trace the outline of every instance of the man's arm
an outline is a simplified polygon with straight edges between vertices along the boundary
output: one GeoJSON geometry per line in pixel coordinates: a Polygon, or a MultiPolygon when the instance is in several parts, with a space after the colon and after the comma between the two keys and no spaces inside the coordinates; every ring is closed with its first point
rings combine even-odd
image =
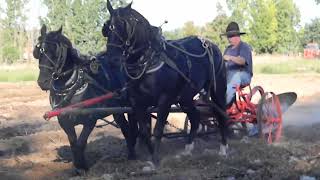
{"type": "Polygon", "coordinates": [[[236,56],[224,55],[223,58],[228,61],[232,61],[237,64],[240,65],[247,65],[251,58],[251,47],[250,47],[247,45],[244,44],[240,46],[240,49],[239,56],[236,56]]]}
{"type": "Polygon", "coordinates": [[[228,55],[224,55],[223,58],[227,61],[232,61],[237,64],[241,65],[245,65],[246,62],[244,58],[240,56],[234,56],[228,55]]]}

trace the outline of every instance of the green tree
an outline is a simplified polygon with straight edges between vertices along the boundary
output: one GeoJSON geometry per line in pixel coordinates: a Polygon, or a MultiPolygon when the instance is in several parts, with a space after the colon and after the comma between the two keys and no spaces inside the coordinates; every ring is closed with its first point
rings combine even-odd
{"type": "Polygon", "coordinates": [[[277,36],[277,44],[276,50],[281,53],[286,53],[291,51],[297,51],[299,46],[299,38],[296,29],[298,27],[300,20],[300,12],[299,10],[294,3],[293,0],[275,0],[276,4],[276,18],[278,23],[277,36]]]}
{"type": "Polygon", "coordinates": [[[250,44],[254,47],[254,50],[258,53],[273,53],[275,50],[277,41],[277,37],[278,37],[276,33],[278,29],[278,24],[276,16],[276,6],[274,1],[272,0],[256,0],[250,4],[251,8],[250,12],[251,16],[251,20],[249,22],[249,29],[250,35],[248,36],[248,40],[250,44]]]}
{"type": "Polygon", "coordinates": [[[183,34],[182,29],[178,28],[170,31],[164,31],[163,34],[166,39],[173,40],[178,39],[183,37],[183,34]]]}
{"type": "Polygon", "coordinates": [[[199,35],[200,31],[200,28],[196,26],[195,26],[193,21],[189,21],[187,22],[186,22],[182,28],[183,37],[184,36],[199,35]]]}
{"type": "Polygon", "coordinates": [[[320,18],[316,18],[311,21],[311,23],[305,25],[304,30],[303,44],[306,44],[311,42],[315,42],[320,44],[320,18]]]}
{"type": "MultiPolygon", "coordinates": [[[[48,13],[46,17],[42,19],[42,23],[44,23],[52,30],[58,29],[61,26],[63,26],[63,31],[76,47],[83,53],[93,52],[97,52],[105,49],[105,40],[101,34],[101,29],[104,22],[108,19],[109,15],[106,9],[106,0],[43,0],[43,4],[48,7],[48,13]]],[[[112,3],[114,7],[120,6],[124,6],[126,4],[126,0],[114,1],[112,3]]]]}
{"type": "Polygon", "coordinates": [[[218,45],[222,52],[223,52],[226,47],[228,44],[228,42],[226,38],[221,36],[222,33],[224,33],[229,22],[229,18],[227,16],[220,3],[218,3],[217,2],[216,7],[218,14],[214,19],[212,22],[208,23],[204,26],[202,35],[207,38],[214,42],[214,43],[218,45]]]}
{"type": "Polygon", "coordinates": [[[24,48],[27,41],[27,36],[25,28],[26,24],[26,17],[24,13],[25,11],[25,6],[30,0],[5,0],[5,8],[2,8],[0,14],[3,16],[0,22],[2,31],[1,32],[1,37],[0,46],[1,50],[2,62],[12,63],[18,60],[19,58],[22,59],[22,53],[24,48]]]}
{"type": "Polygon", "coordinates": [[[230,21],[234,21],[238,23],[241,28],[242,26],[242,31],[248,31],[248,23],[251,19],[251,9],[250,4],[255,0],[226,0],[227,5],[229,9],[232,13],[231,14],[230,21]]]}

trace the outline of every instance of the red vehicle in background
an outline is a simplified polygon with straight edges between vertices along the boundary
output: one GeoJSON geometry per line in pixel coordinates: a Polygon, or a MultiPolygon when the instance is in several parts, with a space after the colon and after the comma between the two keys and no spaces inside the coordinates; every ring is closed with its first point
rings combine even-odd
{"type": "Polygon", "coordinates": [[[318,44],[316,43],[308,43],[304,49],[304,58],[311,59],[316,58],[320,58],[320,49],[318,44]]]}

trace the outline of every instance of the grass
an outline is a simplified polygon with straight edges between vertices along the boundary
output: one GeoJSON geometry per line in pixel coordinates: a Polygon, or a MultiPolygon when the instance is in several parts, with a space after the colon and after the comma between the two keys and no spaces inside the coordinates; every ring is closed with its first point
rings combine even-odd
{"type": "MultiPolygon", "coordinates": [[[[277,58],[274,56],[268,56],[262,60],[264,61],[259,60],[260,57],[254,58],[254,74],[285,74],[308,73],[320,73],[320,59],[311,60],[307,60],[300,58],[291,58],[289,59],[277,58]]],[[[36,63],[27,63],[23,64],[5,65],[0,65],[0,82],[19,82],[32,81],[36,81],[39,73],[38,64],[36,63]]]]}
{"type": "Polygon", "coordinates": [[[38,68],[36,64],[17,64],[13,65],[0,65],[0,82],[19,82],[32,81],[36,81],[38,76],[39,72],[38,68]]]}
{"type": "Polygon", "coordinates": [[[303,73],[320,73],[320,60],[312,60],[298,59],[295,59],[291,60],[277,62],[267,63],[262,63],[254,64],[254,73],[257,74],[284,74],[303,73]]]}

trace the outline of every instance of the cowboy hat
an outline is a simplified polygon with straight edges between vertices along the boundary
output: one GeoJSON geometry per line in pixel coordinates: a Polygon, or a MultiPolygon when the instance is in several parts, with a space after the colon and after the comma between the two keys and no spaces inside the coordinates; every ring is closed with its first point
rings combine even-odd
{"type": "Polygon", "coordinates": [[[247,33],[243,32],[240,32],[240,30],[238,24],[235,22],[230,22],[227,27],[226,30],[226,32],[220,35],[223,36],[231,37],[233,36],[237,36],[242,35],[247,33]]]}

